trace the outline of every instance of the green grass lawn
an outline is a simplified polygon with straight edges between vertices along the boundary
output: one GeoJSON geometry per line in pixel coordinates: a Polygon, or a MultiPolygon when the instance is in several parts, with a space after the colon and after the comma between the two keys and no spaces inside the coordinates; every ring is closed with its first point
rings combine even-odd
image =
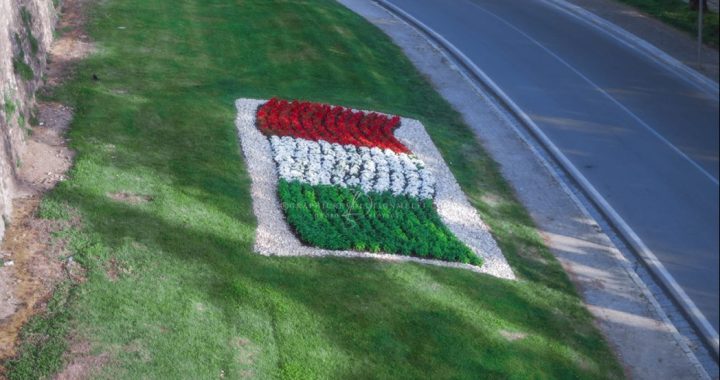
{"type": "Polygon", "coordinates": [[[77,260],[88,268],[87,282],[61,287],[44,318],[36,318],[27,327],[21,356],[6,363],[10,379],[43,377],[60,369],[69,340],[92,342],[92,353],[110,355],[99,377],[198,379],[255,377],[262,378],[520,378],[620,378],[623,372],[561,268],[543,245],[529,218],[459,115],[439,96],[384,34],[332,0],[299,1],[263,0],[107,0],[96,3],[91,12],[89,30],[100,51],[79,65],[76,77],[51,96],[77,109],[69,137],[78,154],[71,176],[43,201],[40,216],[63,219],[75,212],[83,217],[82,229],[63,231],[77,260]],[[269,98],[273,96],[304,99],[399,114],[423,121],[473,204],[477,206],[521,280],[513,283],[463,270],[352,259],[268,258],[252,253],[254,227],[248,178],[234,128],[234,100],[239,97],[269,98]],[[129,204],[109,199],[111,192],[129,192],[153,197],[149,203],[129,204]],[[507,339],[508,332],[522,334],[522,339],[507,339]]]}
{"type": "MultiPolygon", "coordinates": [[[[687,3],[681,0],[618,0],[624,3],[631,5],[648,14],[664,22],[674,26],[697,37],[698,29],[698,15],[697,11],[690,10],[687,3]]],[[[709,11],[703,16],[703,38],[705,43],[710,46],[717,48],[719,43],[720,29],[719,18],[718,13],[709,11]]]]}

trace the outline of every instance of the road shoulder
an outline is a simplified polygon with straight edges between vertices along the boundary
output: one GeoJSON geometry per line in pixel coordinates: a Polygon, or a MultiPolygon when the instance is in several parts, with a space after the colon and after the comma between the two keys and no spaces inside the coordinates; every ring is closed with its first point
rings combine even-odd
{"type": "Polygon", "coordinates": [[[699,63],[696,39],[684,32],[662,22],[628,5],[612,0],[554,0],[555,3],[565,2],[582,8],[651,44],[658,49],[717,83],[720,77],[719,66],[718,50],[705,46],[701,51],[699,63]]]}
{"type": "Polygon", "coordinates": [[[389,35],[401,48],[422,74],[428,77],[435,87],[464,118],[488,152],[499,163],[502,172],[530,213],[549,247],[570,275],[599,326],[625,366],[628,377],[643,379],[668,378],[708,378],[706,374],[683,338],[664,314],[650,292],[634,272],[627,261],[541,156],[519,131],[519,126],[498,109],[486,94],[478,91],[444,55],[411,27],[368,0],[338,0],[344,5],[364,17],[389,35]]]}

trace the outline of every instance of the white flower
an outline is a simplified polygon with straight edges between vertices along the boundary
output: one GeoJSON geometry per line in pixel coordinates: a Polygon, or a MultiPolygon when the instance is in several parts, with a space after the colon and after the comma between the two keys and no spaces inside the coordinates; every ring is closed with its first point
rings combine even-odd
{"type": "Polygon", "coordinates": [[[406,195],[430,200],[434,195],[435,181],[431,173],[417,157],[403,153],[397,153],[388,149],[371,148],[308,140],[286,136],[281,137],[271,136],[269,139],[280,178],[290,181],[294,180],[313,185],[323,184],[345,187],[360,187],[365,193],[390,191],[393,195],[406,195]]]}

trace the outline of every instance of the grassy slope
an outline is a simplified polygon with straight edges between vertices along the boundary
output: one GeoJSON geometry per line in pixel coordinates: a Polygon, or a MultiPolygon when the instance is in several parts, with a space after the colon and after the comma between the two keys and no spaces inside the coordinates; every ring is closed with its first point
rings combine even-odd
{"type": "MultiPolygon", "coordinates": [[[[697,11],[690,10],[687,3],[681,0],[618,0],[624,3],[631,5],[646,13],[695,36],[698,30],[697,25],[698,16],[697,11]]],[[[718,47],[720,34],[720,26],[718,13],[714,12],[705,12],[703,20],[703,38],[706,44],[716,48],[718,47]]]]}
{"type": "Polygon", "coordinates": [[[75,339],[91,340],[94,353],[110,352],[112,359],[103,369],[106,378],[208,378],[245,376],[299,378],[475,378],[479,375],[496,378],[583,378],[622,377],[621,370],[557,262],[545,250],[528,217],[466,126],[383,34],[333,1],[201,0],[128,0],[100,2],[92,12],[90,31],[102,51],[81,64],[76,78],[55,95],[77,109],[70,136],[78,157],[71,176],[43,202],[42,216],[63,217],[71,206],[85,218],[83,231],[68,231],[77,259],[89,268],[88,280],[71,292],[67,305],[51,323],[37,319],[29,330],[23,356],[8,364],[10,378],[34,377],[57,370],[56,350],[65,347],[61,336],[70,328],[75,339]],[[249,181],[235,136],[233,99],[274,96],[308,99],[417,117],[424,122],[473,203],[480,209],[522,282],[507,282],[465,271],[415,265],[339,259],[265,258],[250,252],[255,224],[249,193],[249,181]],[[137,205],[114,202],[105,195],[116,190],[152,195],[153,202],[137,205]],[[510,342],[500,334],[501,330],[528,334],[525,339],[510,342]],[[32,349],[42,332],[50,336],[47,350],[32,349]],[[111,266],[121,275],[113,282],[106,273],[111,266]],[[101,78],[97,83],[89,79],[94,72],[101,78]]]}

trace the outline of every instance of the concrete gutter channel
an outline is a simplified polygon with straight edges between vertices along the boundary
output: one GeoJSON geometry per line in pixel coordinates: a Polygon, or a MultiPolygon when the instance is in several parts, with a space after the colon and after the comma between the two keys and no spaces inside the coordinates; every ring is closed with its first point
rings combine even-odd
{"type": "MultiPolygon", "coordinates": [[[[438,90],[463,117],[476,133],[487,151],[501,166],[501,170],[527,208],[547,241],[550,248],[573,279],[599,326],[624,363],[629,377],[647,379],[670,378],[709,378],[708,369],[717,378],[718,335],[656,258],[606,201],[519,107],[458,49],[428,27],[385,0],[338,0],[345,6],[364,17],[388,34],[422,73],[428,77],[438,90]],[[701,365],[686,338],[680,334],[649,289],[635,272],[630,263],[602,230],[583,203],[566,183],[568,177],[647,267],[690,321],[711,353],[714,363],[701,365]],[[565,173],[558,173],[558,165],[565,173]]],[[[635,46],[684,74],[691,70],[651,45],[635,46]]],[[[689,76],[699,88],[718,91],[700,74],[689,76]]],[[[614,25],[613,38],[623,38],[622,30],[614,25]]],[[[570,5],[560,0],[548,0],[555,6],[570,5]]],[[[623,43],[632,44],[642,40],[635,37],[623,43]]],[[[603,24],[596,20],[586,20],[600,28],[603,24]]],[[[584,15],[568,7],[578,18],[584,15]]]]}

